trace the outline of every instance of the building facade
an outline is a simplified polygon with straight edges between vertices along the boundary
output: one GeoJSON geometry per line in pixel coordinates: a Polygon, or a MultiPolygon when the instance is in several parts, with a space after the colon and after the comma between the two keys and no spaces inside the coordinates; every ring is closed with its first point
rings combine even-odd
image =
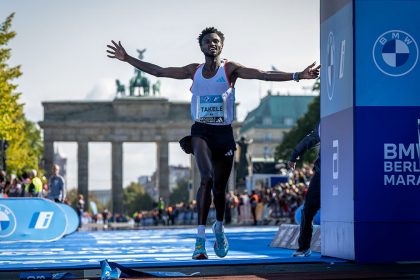
{"type": "Polygon", "coordinates": [[[296,124],[297,120],[307,112],[308,106],[313,100],[316,95],[273,95],[269,94],[260,100],[260,105],[247,115],[240,130],[240,135],[251,141],[248,147],[248,153],[254,158],[273,159],[276,147],[283,139],[284,134],[289,131],[296,124]]]}

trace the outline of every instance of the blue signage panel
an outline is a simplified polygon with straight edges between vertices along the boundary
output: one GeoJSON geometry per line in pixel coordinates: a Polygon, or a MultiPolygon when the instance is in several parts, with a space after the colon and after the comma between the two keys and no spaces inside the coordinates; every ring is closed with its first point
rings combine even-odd
{"type": "Polygon", "coordinates": [[[42,241],[53,241],[59,239],[66,233],[67,225],[67,218],[64,211],[55,203],[49,200],[38,198],[8,198],[6,199],[0,199],[0,243],[5,242],[18,242],[23,241],[27,242],[42,241]]]}
{"type": "Polygon", "coordinates": [[[420,192],[420,111],[418,107],[404,107],[376,106],[370,107],[362,106],[355,109],[355,121],[357,125],[355,134],[356,148],[355,158],[356,162],[355,169],[355,228],[356,260],[363,262],[384,262],[420,260],[420,241],[418,237],[420,232],[420,206],[419,202],[420,192]]]}
{"type": "MultiPolygon", "coordinates": [[[[321,118],[349,108],[353,107],[353,32],[352,17],[353,9],[351,0],[347,3],[321,23],[321,109],[321,118]]],[[[334,6],[335,1],[321,1],[321,10],[327,10],[334,6]]]]}
{"type": "Polygon", "coordinates": [[[353,62],[353,1],[338,0],[340,1],[323,0],[321,4],[321,131],[321,222],[322,231],[321,254],[348,259],[354,259],[353,195],[353,62]]]}
{"type": "Polygon", "coordinates": [[[355,1],[355,32],[356,66],[356,106],[420,106],[420,84],[418,80],[420,76],[419,54],[420,34],[419,22],[420,8],[420,1],[394,0],[387,1],[369,0],[355,1]]]}
{"type": "Polygon", "coordinates": [[[356,173],[355,179],[356,183],[355,200],[355,221],[420,222],[420,166],[419,133],[420,111],[418,107],[403,107],[376,106],[372,107],[357,107],[355,120],[357,124],[355,139],[357,144],[355,157],[357,163],[355,167],[356,173]]]}
{"type": "Polygon", "coordinates": [[[323,0],[321,4],[321,117],[321,151],[322,156],[321,197],[322,254],[331,256],[347,258],[351,245],[355,261],[367,262],[420,260],[420,241],[417,236],[420,231],[420,205],[417,201],[420,196],[420,86],[418,80],[420,76],[419,56],[420,30],[419,26],[420,1],[400,0],[356,0],[348,2],[341,0],[323,0]]]}
{"type": "Polygon", "coordinates": [[[321,199],[321,218],[322,234],[321,251],[323,255],[338,257],[348,259],[354,259],[354,229],[353,224],[354,216],[353,177],[353,109],[351,108],[338,113],[322,118],[321,123],[321,199]]]}
{"type": "Polygon", "coordinates": [[[399,222],[392,223],[390,222],[355,222],[355,242],[356,260],[361,263],[388,263],[400,261],[416,261],[420,260],[420,253],[418,248],[420,248],[419,229],[419,223],[399,222]]]}

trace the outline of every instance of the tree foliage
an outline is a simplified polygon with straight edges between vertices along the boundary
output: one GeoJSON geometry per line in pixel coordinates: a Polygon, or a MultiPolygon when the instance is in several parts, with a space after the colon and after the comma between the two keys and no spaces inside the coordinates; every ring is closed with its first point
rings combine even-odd
{"type": "Polygon", "coordinates": [[[37,169],[41,160],[43,153],[43,144],[40,130],[35,123],[34,123],[25,119],[24,124],[24,133],[19,137],[10,142],[10,145],[7,151],[7,169],[12,172],[18,174],[24,170],[37,169]]]}
{"type": "MultiPolygon", "coordinates": [[[[294,148],[301,140],[305,136],[315,128],[320,119],[320,97],[318,94],[314,99],[308,106],[308,110],[305,115],[298,119],[295,125],[289,132],[285,134],[282,142],[276,147],[275,156],[276,160],[288,160],[294,148]]],[[[310,151],[303,156],[302,161],[305,162],[314,162],[316,155],[316,151],[310,151]]],[[[318,77],[313,87],[313,91],[320,92],[320,81],[318,77]]]]}
{"type": "Polygon", "coordinates": [[[17,85],[12,83],[12,81],[22,75],[20,70],[20,66],[11,67],[6,63],[11,56],[11,50],[7,46],[9,41],[16,36],[16,32],[10,31],[12,21],[14,14],[11,14],[0,26],[0,139],[9,141],[13,141],[20,135],[17,133],[23,131],[24,125],[23,104],[19,104],[20,93],[15,92],[17,85]]]}
{"type": "Polygon", "coordinates": [[[170,204],[176,204],[181,202],[185,202],[183,203],[188,204],[189,202],[189,192],[188,188],[189,184],[189,181],[185,179],[180,179],[179,181],[178,179],[177,185],[173,190],[170,195],[169,201],[170,199],[170,204]]]}
{"type": "Polygon", "coordinates": [[[7,163],[7,172],[18,174],[26,170],[33,169],[37,169],[43,153],[43,145],[40,131],[36,124],[26,120],[23,110],[23,104],[19,100],[21,93],[16,92],[17,85],[12,82],[22,75],[19,66],[10,67],[7,63],[11,56],[11,49],[7,48],[9,41],[15,37],[16,33],[10,30],[14,14],[12,14],[0,25],[0,139],[8,141],[9,146],[6,153],[7,163]]]}
{"type": "Polygon", "coordinates": [[[132,182],[128,187],[124,188],[123,193],[123,201],[125,213],[130,215],[141,210],[151,210],[153,207],[153,199],[149,194],[145,192],[144,187],[138,183],[132,182]]]}

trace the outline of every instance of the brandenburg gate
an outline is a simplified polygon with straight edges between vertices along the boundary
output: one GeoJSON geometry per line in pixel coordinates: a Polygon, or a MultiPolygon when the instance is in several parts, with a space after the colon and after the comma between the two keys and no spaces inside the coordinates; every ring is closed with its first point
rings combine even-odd
{"type": "MultiPolygon", "coordinates": [[[[167,99],[157,96],[160,92],[160,80],[152,85],[141,70],[135,69],[135,74],[129,83],[129,96],[125,92],[125,86],[116,79],[117,89],[117,97],[112,101],[63,101],[43,102],[44,112],[44,120],[39,123],[44,133],[44,149],[45,169],[48,173],[52,168],[54,153],[54,142],[77,142],[78,178],[78,193],[84,196],[86,204],[88,206],[88,180],[89,176],[88,163],[88,142],[111,142],[111,156],[112,204],[114,213],[123,213],[123,142],[155,142],[157,146],[157,159],[156,184],[160,196],[169,202],[169,168],[168,155],[170,142],[177,142],[183,137],[190,134],[191,119],[189,102],[171,102],[167,99]]],[[[199,185],[199,171],[191,156],[191,178],[193,189],[189,191],[191,200],[199,185]]],[[[146,49],[138,50],[139,59],[142,60],[146,49]]],[[[235,135],[238,135],[240,125],[237,122],[234,126],[235,135]]],[[[230,176],[229,189],[233,189],[234,176],[230,176]]]]}
{"type": "Polygon", "coordinates": [[[45,168],[48,172],[52,168],[54,152],[54,141],[77,142],[78,178],[78,190],[87,200],[88,196],[88,178],[89,174],[88,165],[88,142],[110,142],[112,145],[111,158],[113,213],[122,213],[123,189],[123,142],[155,142],[157,146],[157,162],[156,183],[159,190],[159,195],[166,199],[169,199],[169,165],[168,160],[169,142],[178,142],[181,138],[190,133],[191,120],[189,102],[169,102],[166,98],[156,97],[123,97],[108,101],[65,101],[43,102],[44,112],[44,119],[40,124],[44,133],[44,148],[45,168]]]}

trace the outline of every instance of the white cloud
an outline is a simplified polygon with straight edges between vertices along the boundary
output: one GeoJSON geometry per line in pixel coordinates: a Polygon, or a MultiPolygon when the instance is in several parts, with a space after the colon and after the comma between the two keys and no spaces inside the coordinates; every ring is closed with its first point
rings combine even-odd
{"type": "Polygon", "coordinates": [[[87,93],[86,98],[86,99],[91,100],[113,100],[116,94],[116,81],[111,79],[100,79],[100,80],[96,82],[92,90],[87,93]]]}

